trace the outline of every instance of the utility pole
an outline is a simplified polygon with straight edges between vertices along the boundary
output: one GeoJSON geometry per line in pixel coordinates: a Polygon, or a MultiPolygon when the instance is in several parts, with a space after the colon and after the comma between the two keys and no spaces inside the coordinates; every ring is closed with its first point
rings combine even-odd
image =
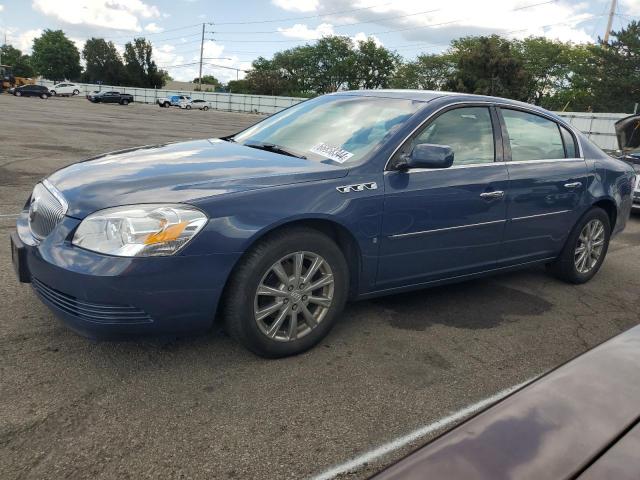
{"type": "Polygon", "coordinates": [[[202,26],[202,31],[201,44],[200,55],[199,76],[199,91],[202,91],[202,77],[203,55],[204,38],[205,32],[205,23],[203,23],[202,26]]]}
{"type": "Polygon", "coordinates": [[[610,9],[608,19],[606,30],[604,37],[604,43],[607,43],[609,39],[611,28],[612,30],[613,16],[614,18],[616,8],[617,0],[612,0],[610,9]]]}

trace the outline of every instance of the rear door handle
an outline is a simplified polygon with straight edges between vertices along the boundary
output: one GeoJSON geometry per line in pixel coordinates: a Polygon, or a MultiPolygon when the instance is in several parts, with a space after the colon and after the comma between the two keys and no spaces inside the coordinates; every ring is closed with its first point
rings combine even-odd
{"type": "Polygon", "coordinates": [[[490,192],[485,192],[480,194],[480,198],[491,199],[502,198],[504,195],[504,191],[494,191],[490,192]]]}
{"type": "Polygon", "coordinates": [[[568,183],[564,184],[564,187],[570,189],[578,188],[582,186],[582,182],[571,182],[573,183],[568,183]]]}

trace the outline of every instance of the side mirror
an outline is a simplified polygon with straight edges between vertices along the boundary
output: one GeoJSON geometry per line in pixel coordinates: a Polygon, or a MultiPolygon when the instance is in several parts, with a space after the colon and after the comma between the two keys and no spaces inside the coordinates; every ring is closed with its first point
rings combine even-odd
{"type": "Polygon", "coordinates": [[[424,144],[416,144],[410,154],[405,156],[397,166],[401,169],[420,168],[448,168],[452,166],[454,159],[454,152],[452,148],[446,145],[424,144]]]}

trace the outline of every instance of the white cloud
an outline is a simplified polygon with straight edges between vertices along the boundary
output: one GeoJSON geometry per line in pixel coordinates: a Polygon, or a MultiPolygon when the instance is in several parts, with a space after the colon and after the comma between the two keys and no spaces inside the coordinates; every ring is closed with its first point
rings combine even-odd
{"type": "Polygon", "coordinates": [[[377,37],[374,35],[368,35],[363,32],[358,32],[358,33],[351,37],[352,41],[356,44],[361,41],[366,41],[369,39],[367,38],[372,38],[377,47],[383,46],[383,42],[377,37]]]}
{"type": "MultiPolygon", "coordinates": [[[[417,41],[439,45],[439,49],[446,48],[451,39],[466,35],[497,34],[521,37],[532,35],[542,35],[552,38],[559,38],[566,41],[583,42],[593,40],[580,25],[586,20],[592,18],[594,9],[590,3],[580,1],[568,2],[563,1],[534,5],[541,2],[522,0],[490,0],[483,2],[476,0],[449,0],[429,9],[429,3],[412,0],[398,0],[371,8],[363,9],[361,4],[356,0],[340,3],[334,0],[322,0],[317,7],[319,13],[341,10],[362,9],[339,15],[323,16],[323,21],[332,24],[338,32],[344,32],[337,26],[343,23],[366,22],[365,36],[373,34],[386,40],[392,31],[403,37],[405,41],[417,41]]],[[[627,3],[635,5],[640,15],[640,0],[620,0],[627,3]]],[[[306,29],[312,31],[314,27],[306,29]]]]}
{"type": "Polygon", "coordinates": [[[285,10],[289,11],[308,12],[317,10],[319,5],[319,0],[272,0],[272,3],[276,6],[285,10]]]}
{"type": "Polygon", "coordinates": [[[153,22],[147,24],[143,29],[147,32],[154,33],[158,33],[163,31],[164,29],[153,22]]]}
{"type": "Polygon", "coordinates": [[[140,20],[145,19],[158,18],[161,14],[157,7],[146,3],[141,0],[76,0],[72,2],[63,0],[33,0],[32,7],[43,14],[69,24],[109,28],[121,30],[142,31],[140,20]]]}
{"type": "Polygon", "coordinates": [[[4,5],[0,4],[0,11],[1,13],[4,9],[4,5]]]}
{"type": "Polygon", "coordinates": [[[23,31],[16,28],[7,28],[6,31],[7,39],[7,43],[12,45],[20,50],[24,53],[30,53],[32,49],[34,39],[42,35],[43,31],[42,29],[34,29],[23,31]]]}
{"type": "Polygon", "coordinates": [[[305,24],[295,24],[294,26],[287,28],[283,28],[279,27],[278,30],[281,34],[287,37],[304,40],[314,40],[322,38],[323,36],[334,35],[334,30],[332,25],[327,23],[323,23],[312,29],[305,24]]]}
{"type": "MultiPolygon", "coordinates": [[[[245,76],[244,72],[214,66],[230,67],[242,70],[248,70],[251,66],[250,62],[241,62],[236,55],[225,54],[225,46],[210,40],[204,42],[203,55],[204,59],[203,70],[203,75],[213,75],[224,83],[230,80],[241,79],[245,76]]],[[[191,81],[199,76],[199,52],[188,55],[177,52],[175,46],[168,44],[154,47],[154,59],[159,67],[168,70],[170,74],[175,80],[184,81],[191,81]]]]}
{"type": "Polygon", "coordinates": [[[640,16],[640,0],[621,0],[620,3],[619,10],[630,16],[640,16]]]}

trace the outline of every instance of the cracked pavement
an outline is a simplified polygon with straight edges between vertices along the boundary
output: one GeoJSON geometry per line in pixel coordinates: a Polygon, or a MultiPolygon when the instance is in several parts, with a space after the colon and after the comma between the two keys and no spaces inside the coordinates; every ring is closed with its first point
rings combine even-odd
{"type": "MultiPolygon", "coordinates": [[[[270,362],[253,356],[216,329],[207,335],[164,342],[153,340],[93,343],[70,332],[39,302],[29,286],[18,284],[10,264],[9,234],[15,219],[0,216],[0,437],[0,479],[90,478],[94,479],[211,478],[299,479],[310,476],[504,389],[544,372],[640,322],[640,216],[633,216],[626,231],[614,240],[603,268],[589,284],[578,286],[563,284],[537,268],[458,284],[351,304],[334,330],[317,348],[297,357],[270,362]]],[[[5,115],[0,152],[0,215],[18,212],[36,181],[55,169],[97,153],[139,144],[228,134],[256,121],[258,116],[231,113],[169,110],[145,105],[93,105],[81,98],[23,99],[0,95],[0,109],[5,115]]],[[[424,438],[342,477],[362,479],[429,439],[424,438]]]]}

